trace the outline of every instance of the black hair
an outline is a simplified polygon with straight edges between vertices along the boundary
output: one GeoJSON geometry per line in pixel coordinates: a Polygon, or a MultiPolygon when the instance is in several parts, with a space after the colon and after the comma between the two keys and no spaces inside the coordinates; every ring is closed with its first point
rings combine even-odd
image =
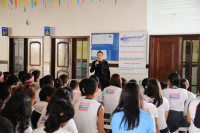
{"type": "Polygon", "coordinates": [[[163,101],[161,89],[159,81],[156,79],[149,79],[147,85],[147,89],[146,93],[147,91],[146,95],[151,98],[154,98],[153,104],[155,105],[156,105],[156,103],[158,108],[161,104],[162,106],[163,101]]]}
{"type": "Polygon", "coordinates": [[[160,82],[161,88],[162,90],[168,87],[168,86],[167,82],[160,82]]]}
{"type": "Polygon", "coordinates": [[[101,53],[103,56],[103,52],[102,51],[98,51],[97,54],[101,53]]]}
{"type": "Polygon", "coordinates": [[[61,88],[64,89],[68,90],[69,94],[70,92],[71,100],[74,96],[73,91],[71,87],[70,87],[64,86],[66,87],[61,88]]]}
{"type": "Polygon", "coordinates": [[[65,82],[66,84],[68,80],[68,76],[65,74],[63,74],[58,78],[62,79],[63,85],[64,86],[65,82]]]}
{"type": "Polygon", "coordinates": [[[43,79],[42,77],[39,81],[40,88],[43,88],[43,79]]]}
{"type": "Polygon", "coordinates": [[[180,80],[180,88],[188,89],[189,85],[188,83],[187,85],[187,81],[190,82],[188,80],[183,78],[183,79],[180,80]]]}
{"type": "Polygon", "coordinates": [[[12,86],[13,85],[17,85],[17,84],[19,80],[17,77],[18,76],[13,75],[9,77],[7,81],[7,85],[8,84],[12,86]]]}
{"type": "Polygon", "coordinates": [[[32,75],[34,75],[34,82],[37,82],[37,80],[39,77],[41,72],[38,70],[36,70],[32,72],[32,75]]]}
{"type": "Polygon", "coordinates": [[[54,87],[57,89],[61,88],[61,87],[63,84],[61,79],[59,78],[58,78],[54,80],[54,87]]]}
{"type": "Polygon", "coordinates": [[[144,80],[143,78],[142,85],[144,89],[144,94],[146,94],[147,84],[147,83],[149,79],[147,78],[145,78],[144,80]]]}
{"type": "Polygon", "coordinates": [[[39,97],[41,101],[45,101],[48,95],[50,98],[56,89],[50,85],[45,85],[47,86],[44,86],[41,90],[39,94],[39,97]]]}
{"type": "Polygon", "coordinates": [[[121,78],[122,80],[122,86],[123,88],[126,83],[127,85],[127,80],[125,78],[121,78]]]}
{"type": "Polygon", "coordinates": [[[86,80],[84,86],[84,90],[86,95],[93,95],[95,93],[96,89],[98,86],[96,80],[90,78],[86,80]]]}
{"type": "Polygon", "coordinates": [[[143,107],[143,102],[142,91],[140,89],[139,85],[135,83],[128,83],[123,87],[122,92],[120,98],[119,103],[115,110],[114,111],[111,116],[118,112],[124,112],[124,115],[121,121],[119,128],[121,128],[122,123],[124,122],[124,128],[128,128],[125,130],[132,130],[137,127],[139,126],[140,120],[140,109],[144,108],[143,107]],[[129,126],[126,126],[127,125],[129,126]]]}
{"type": "Polygon", "coordinates": [[[81,81],[80,80],[79,86],[82,96],[86,95],[85,94],[83,91],[84,86],[85,82],[87,79],[88,78],[84,79],[81,81]]]}
{"type": "Polygon", "coordinates": [[[22,81],[22,77],[28,72],[25,71],[20,71],[18,75],[19,80],[22,81]]]}
{"type": "Polygon", "coordinates": [[[133,79],[132,79],[127,83],[138,83],[137,80],[133,79]]]}
{"type": "Polygon", "coordinates": [[[53,81],[54,81],[52,76],[50,75],[45,75],[47,76],[43,77],[43,85],[45,85],[50,84],[50,86],[53,81]]]}
{"type": "Polygon", "coordinates": [[[96,75],[91,75],[90,78],[95,79],[98,85],[98,88],[101,88],[101,85],[99,81],[99,77],[96,75]]]}
{"type": "Polygon", "coordinates": [[[11,121],[6,118],[1,116],[0,117],[0,129],[1,133],[14,133],[14,129],[12,123],[10,122],[11,121]]]}
{"type": "Polygon", "coordinates": [[[105,80],[104,83],[104,88],[108,87],[109,85],[110,87],[110,80],[105,80]]]}
{"type": "Polygon", "coordinates": [[[76,80],[72,80],[70,83],[70,87],[74,90],[77,85],[79,85],[79,82],[76,80]]]}
{"type": "Polygon", "coordinates": [[[180,83],[180,76],[176,73],[171,73],[168,77],[168,79],[173,86],[179,87],[180,83]]]}
{"type": "Polygon", "coordinates": [[[32,74],[28,73],[26,73],[22,78],[22,84],[28,84],[26,83],[25,82],[25,81],[30,79],[34,76],[32,74]]]}
{"type": "Polygon", "coordinates": [[[70,92],[66,89],[57,89],[53,94],[51,97],[51,98],[47,106],[47,110],[46,115],[49,114],[51,107],[53,104],[55,102],[60,99],[64,99],[68,101],[69,102],[71,102],[71,96],[70,92]]]}
{"type": "Polygon", "coordinates": [[[5,101],[10,95],[10,86],[7,84],[3,82],[1,83],[0,81],[0,111],[1,109],[5,103],[5,101]]]}
{"type": "Polygon", "coordinates": [[[64,123],[68,121],[74,117],[74,109],[72,105],[67,101],[63,99],[59,99],[61,100],[56,101],[52,106],[49,113],[49,116],[44,125],[45,125],[45,127],[44,131],[46,131],[48,133],[53,133],[59,129],[62,122],[63,123],[64,123]]]}
{"type": "Polygon", "coordinates": [[[3,72],[4,76],[4,81],[6,82],[11,75],[10,72],[3,72]]]}
{"type": "Polygon", "coordinates": [[[28,128],[29,124],[29,120],[31,115],[32,109],[31,102],[29,97],[26,93],[22,92],[16,92],[18,93],[14,93],[8,101],[5,106],[2,110],[1,112],[1,116],[3,116],[7,118],[12,122],[14,129],[15,131],[15,128],[18,132],[20,133],[24,133],[24,131],[28,128]],[[18,126],[17,130],[16,128],[17,124],[18,126]]]}

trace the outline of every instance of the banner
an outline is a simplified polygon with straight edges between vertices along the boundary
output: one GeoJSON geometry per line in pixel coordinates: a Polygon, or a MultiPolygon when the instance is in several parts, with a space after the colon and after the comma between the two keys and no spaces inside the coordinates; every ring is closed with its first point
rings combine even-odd
{"type": "Polygon", "coordinates": [[[147,32],[121,32],[119,36],[119,73],[146,73],[146,55],[147,37],[147,32]]]}

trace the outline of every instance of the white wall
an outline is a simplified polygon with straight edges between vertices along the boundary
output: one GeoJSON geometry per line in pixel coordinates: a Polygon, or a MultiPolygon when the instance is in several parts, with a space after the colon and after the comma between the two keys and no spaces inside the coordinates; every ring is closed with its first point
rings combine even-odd
{"type": "MultiPolygon", "coordinates": [[[[91,33],[100,32],[111,32],[134,31],[147,31],[147,10],[146,8],[147,0],[117,0],[117,7],[114,0],[104,0],[105,2],[99,2],[99,0],[94,0],[94,3],[90,0],[85,0],[85,3],[80,0],[80,4],[73,6],[67,7],[67,0],[62,0],[62,4],[60,8],[58,5],[58,1],[56,1],[56,8],[51,8],[51,1],[47,0],[47,7],[46,11],[42,0],[38,0],[38,5],[32,9],[29,2],[25,13],[23,10],[10,10],[7,5],[7,10],[3,10],[2,4],[0,7],[0,27],[10,27],[11,31],[8,36],[44,36],[44,26],[48,26],[52,27],[51,34],[53,36],[90,36],[91,33]],[[30,20],[30,25],[26,26],[26,20],[30,20]]],[[[8,60],[8,37],[4,37],[0,36],[0,60],[8,60]]],[[[44,37],[44,62],[50,62],[50,37],[44,37]]],[[[133,74],[122,74],[122,76],[128,79],[134,78],[139,80],[144,78],[148,76],[148,73],[143,75],[133,74]]],[[[118,71],[116,68],[112,68],[110,73],[115,73],[118,71]]],[[[23,0],[19,0],[22,8],[23,7],[23,0]]],[[[6,0],[8,6],[10,0],[6,0]]]]}

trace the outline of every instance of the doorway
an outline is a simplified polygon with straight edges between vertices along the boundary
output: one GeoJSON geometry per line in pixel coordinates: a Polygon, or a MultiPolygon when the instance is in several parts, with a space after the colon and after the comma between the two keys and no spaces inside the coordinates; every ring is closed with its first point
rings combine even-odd
{"type": "Polygon", "coordinates": [[[16,75],[17,76],[20,71],[25,71],[29,73],[31,73],[35,70],[37,70],[41,71],[41,76],[43,76],[43,39],[41,38],[21,38],[15,37],[17,38],[9,38],[9,71],[12,75],[16,75]]]}
{"type": "Polygon", "coordinates": [[[166,83],[169,74],[172,73],[177,73],[179,74],[181,78],[185,78],[189,80],[190,86],[189,90],[193,92],[193,93],[197,93],[197,87],[199,87],[200,83],[199,78],[200,80],[200,69],[198,69],[200,66],[200,62],[199,60],[200,56],[199,52],[200,42],[200,35],[152,35],[151,34],[150,39],[149,66],[149,78],[157,78],[161,83],[161,81],[165,81],[166,83]]]}

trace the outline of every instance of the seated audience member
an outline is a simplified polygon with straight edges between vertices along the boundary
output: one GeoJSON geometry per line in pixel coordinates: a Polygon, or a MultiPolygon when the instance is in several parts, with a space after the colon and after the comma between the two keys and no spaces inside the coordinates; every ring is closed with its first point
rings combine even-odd
{"type": "Polygon", "coordinates": [[[59,77],[62,81],[63,85],[64,88],[64,86],[68,86],[68,76],[64,74],[59,77]]]}
{"type": "Polygon", "coordinates": [[[34,83],[34,75],[30,74],[31,73],[26,73],[22,78],[22,84],[27,85],[32,85],[33,87],[34,83]]]}
{"type": "Polygon", "coordinates": [[[36,100],[36,92],[35,94],[36,90],[35,92],[35,87],[30,85],[27,85],[19,84],[15,89],[13,92],[13,93],[20,92],[25,92],[30,98],[32,107],[32,111],[34,109],[33,106],[35,104],[36,100]]]}
{"type": "MultiPolygon", "coordinates": [[[[200,86],[198,89],[198,95],[195,99],[191,101],[188,107],[187,115],[187,119],[188,123],[190,123],[189,129],[189,133],[200,133],[200,128],[197,128],[194,123],[194,120],[197,115],[197,109],[198,111],[197,107],[200,103],[200,86]]],[[[200,115],[199,113],[198,115],[200,115]]]]}
{"type": "Polygon", "coordinates": [[[57,89],[62,88],[63,84],[61,79],[59,78],[58,78],[54,80],[54,87],[57,89]]]}
{"type": "Polygon", "coordinates": [[[168,81],[167,81],[169,88],[163,90],[162,93],[164,97],[168,99],[170,108],[167,120],[167,125],[169,126],[170,132],[174,132],[175,131],[180,127],[188,127],[189,125],[186,120],[183,114],[184,108],[184,104],[187,99],[188,99],[188,95],[186,90],[184,89],[179,88],[180,82],[180,78],[178,74],[177,73],[173,73],[168,76],[168,81]]]}
{"type": "Polygon", "coordinates": [[[78,100],[77,100],[74,102],[80,101],[86,97],[86,95],[84,91],[83,92],[85,82],[87,79],[88,78],[81,80],[79,84],[79,88],[81,92],[81,95],[78,100]]]}
{"type": "Polygon", "coordinates": [[[104,114],[104,110],[102,104],[101,104],[95,100],[94,101],[95,94],[98,90],[98,86],[97,82],[93,79],[90,78],[85,81],[83,92],[84,91],[86,95],[86,98],[81,100],[81,101],[76,102],[74,106],[75,113],[74,118],[76,125],[78,129],[79,133],[104,133],[104,120],[103,122],[104,114]]]}
{"type": "Polygon", "coordinates": [[[67,101],[63,99],[59,99],[61,100],[56,101],[52,106],[49,113],[49,116],[44,125],[44,126],[35,130],[34,129],[34,133],[72,133],[64,129],[65,125],[67,124],[69,120],[73,118],[74,114],[74,110],[72,104],[67,101]]]}
{"type": "Polygon", "coordinates": [[[122,89],[121,86],[122,88],[122,82],[121,78],[119,74],[113,74],[111,77],[110,82],[110,86],[106,88],[104,88],[103,95],[103,103],[105,111],[105,118],[110,118],[110,114],[114,111],[118,104],[120,97],[122,89]]]}
{"type": "Polygon", "coordinates": [[[137,83],[138,84],[137,80],[133,79],[132,79],[127,83],[137,83]]]}
{"type": "Polygon", "coordinates": [[[51,75],[47,75],[43,77],[43,81],[41,82],[43,82],[43,86],[48,85],[48,84],[54,87],[54,81],[52,76],[51,75]]]}
{"type": "Polygon", "coordinates": [[[4,108],[5,104],[9,99],[11,95],[10,92],[10,86],[3,82],[0,82],[0,111],[4,108]]]}
{"type": "Polygon", "coordinates": [[[188,91],[189,85],[189,81],[186,79],[181,79],[180,84],[180,88],[186,89],[187,90],[188,98],[186,101],[185,105],[184,106],[184,116],[187,116],[187,113],[188,105],[190,102],[191,101],[196,98],[195,97],[195,96],[192,92],[188,91]]]}
{"type": "Polygon", "coordinates": [[[153,116],[146,112],[142,110],[143,108],[143,101],[142,92],[139,85],[135,83],[128,83],[123,87],[119,102],[116,108],[113,112],[111,118],[111,122],[112,132],[115,133],[124,133],[128,132],[133,133],[154,133],[156,132],[155,123],[153,116]]]}
{"type": "MultiPolygon", "coordinates": [[[[37,128],[44,126],[44,124],[48,117],[50,110],[51,112],[51,107],[56,101],[60,99],[64,99],[70,103],[71,103],[71,93],[66,89],[59,89],[55,91],[51,97],[51,98],[47,106],[46,114],[40,117],[40,118],[37,124],[37,128]]],[[[73,133],[78,133],[75,123],[73,119],[70,119],[68,122],[63,128],[64,129],[73,133]]]]}
{"type": "Polygon", "coordinates": [[[39,81],[41,77],[40,78],[41,72],[38,70],[36,70],[32,72],[32,75],[34,75],[34,85],[38,91],[39,88],[40,89],[39,81]]]}
{"type": "Polygon", "coordinates": [[[4,75],[0,70],[0,82],[4,82],[4,75]]]}
{"type": "Polygon", "coordinates": [[[10,88],[15,88],[17,86],[19,79],[18,80],[17,76],[13,75],[9,77],[7,81],[7,85],[8,84],[12,87],[10,88]]]}
{"type": "Polygon", "coordinates": [[[40,101],[35,104],[34,106],[34,110],[31,116],[31,122],[33,127],[36,128],[37,128],[37,124],[42,114],[43,117],[46,113],[46,110],[48,103],[50,100],[52,95],[56,89],[50,85],[45,85],[47,86],[44,86],[41,90],[39,94],[40,101]]]}
{"type": "Polygon", "coordinates": [[[123,88],[126,83],[127,85],[127,80],[125,78],[121,78],[122,80],[122,86],[123,88]]]}
{"type": "Polygon", "coordinates": [[[97,81],[98,86],[99,90],[98,88],[98,93],[96,93],[96,95],[94,99],[99,102],[102,103],[103,102],[102,99],[102,93],[101,88],[99,84],[100,84],[99,79],[96,75],[91,75],[90,78],[95,79],[96,83],[97,81]]]}
{"type": "Polygon", "coordinates": [[[167,89],[168,85],[167,82],[160,82],[161,88],[162,90],[167,89]]]}
{"type": "Polygon", "coordinates": [[[156,106],[158,111],[158,117],[159,118],[155,119],[156,123],[158,126],[157,131],[160,130],[160,133],[168,133],[169,128],[168,127],[166,122],[167,120],[169,109],[169,104],[168,100],[164,97],[163,98],[161,89],[160,85],[160,82],[156,79],[149,79],[147,83],[147,88],[146,95],[144,95],[144,100],[148,103],[150,103],[156,106]]]}
{"type": "Polygon", "coordinates": [[[0,114],[1,116],[5,117],[11,121],[13,125],[15,131],[13,132],[18,133],[32,133],[33,131],[31,127],[30,125],[29,127],[29,121],[32,110],[31,107],[31,102],[29,97],[26,93],[22,92],[15,92],[10,98],[3,109],[0,114]]]}
{"type": "Polygon", "coordinates": [[[22,77],[28,72],[22,71],[21,70],[18,74],[18,79],[19,77],[20,82],[22,82],[22,77]]]}
{"type": "Polygon", "coordinates": [[[41,90],[42,87],[43,89],[43,79],[42,77],[39,81],[40,88],[36,91],[36,103],[40,101],[39,94],[41,90]]]}
{"type": "Polygon", "coordinates": [[[73,91],[73,96],[74,96],[72,101],[72,105],[74,105],[74,103],[78,100],[81,95],[81,91],[79,89],[79,82],[75,80],[73,80],[70,82],[70,86],[73,91]]]}
{"type": "Polygon", "coordinates": [[[14,133],[14,129],[12,123],[10,122],[11,121],[6,118],[0,116],[0,132],[3,133],[14,133]]]}
{"type": "Polygon", "coordinates": [[[143,89],[142,87],[142,89],[144,93],[142,94],[146,94],[147,84],[147,83],[149,79],[148,78],[144,78],[146,79],[143,79],[142,84],[143,89]]]}
{"type": "Polygon", "coordinates": [[[7,82],[8,78],[11,76],[10,72],[3,72],[4,76],[4,82],[7,82]]]}

